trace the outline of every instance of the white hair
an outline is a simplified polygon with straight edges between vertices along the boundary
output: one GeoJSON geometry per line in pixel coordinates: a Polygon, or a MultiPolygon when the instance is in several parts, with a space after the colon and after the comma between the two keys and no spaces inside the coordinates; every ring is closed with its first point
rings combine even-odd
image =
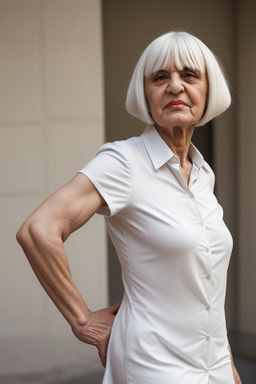
{"type": "Polygon", "coordinates": [[[126,108],[129,113],[148,124],[155,124],[149,112],[144,87],[144,78],[157,71],[166,68],[170,62],[173,62],[178,69],[182,70],[184,66],[207,74],[208,82],[208,95],[205,112],[202,118],[197,124],[197,126],[203,125],[225,111],[230,105],[231,101],[231,97],[227,81],[220,64],[215,56],[209,48],[200,40],[194,36],[186,32],[171,32],[161,36],[153,41],[145,50],[142,54],[134,70],[128,89],[126,101],[126,108]]]}

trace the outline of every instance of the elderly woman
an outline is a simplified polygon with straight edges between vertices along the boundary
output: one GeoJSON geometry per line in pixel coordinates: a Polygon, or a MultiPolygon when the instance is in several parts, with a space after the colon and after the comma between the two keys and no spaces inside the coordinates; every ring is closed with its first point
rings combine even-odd
{"type": "Polygon", "coordinates": [[[214,173],[191,141],[195,127],[204,124],[226,110],[231,102],[229,90],[222,71],[212,52],[197,38],[185,32],[171,32],[160,37],[150,44],[139,59],[130,83],[126,104],[128,112],[147,123],[147,127],[141,136],[118,142],[105,144],[98,152],[95,158],[66,185],[49,197],[27,220],[18,232],[17,237],[43,287],[69,323],[75,335],[83,342],[95,345],[98,349],[101,360],[106,369],[103,384],[222,384],[241,383],[234,365],[227,337],[224,307],[227,271],[232,247],[232,238],[223,221],[222,211],[213,192],[214,184],[214,173]],[[109,233],[120,260],[125,291],[122,303],[94,312],[90,311],[72,279],[63,243],[71,233],[87,222],[95,212],[105,215],[109,233]]]}

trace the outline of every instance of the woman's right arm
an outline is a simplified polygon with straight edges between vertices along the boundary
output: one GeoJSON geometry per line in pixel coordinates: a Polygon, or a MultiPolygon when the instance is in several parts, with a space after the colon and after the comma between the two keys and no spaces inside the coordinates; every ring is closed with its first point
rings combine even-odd
{"type": "Polygon", "coordinates": [[[90,311],[78,290],[72,278],[67,256],[63,244],[70,234],[85,224],[100,207],[105,204],[104,200],[89,180],[83,174],[77,174],[71,181],[45,200],[29,217],[20,228],[17,234],[17,239],[24,251],[32,268],[41,284],[54,303],[69,323],[75,335],[82,341],[97,347],[103,365],[105,366],[107,344],[114,319],[120,304],[94,312],[90,311]]]}

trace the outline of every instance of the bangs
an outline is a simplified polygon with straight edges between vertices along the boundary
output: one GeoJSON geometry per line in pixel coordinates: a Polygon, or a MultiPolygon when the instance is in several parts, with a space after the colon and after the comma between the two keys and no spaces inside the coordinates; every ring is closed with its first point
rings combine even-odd
{"type": "Polygon", "coordinates": [[[161,42],[159,40],[152,43],[152,44],[149,48],[148,55],[145,67],[144,75],[147,77],[152,74],[162,69],[168,69],[168,65],[173,62],[179,71],[185,67],[205,73],[205,63],[203,55],[201,50],[199,46],[192,36],[188,36],[182,33],[176,34],[174,33],[172,37],[164,35],[161,42]]]}
{"type": "Polygon", "coordinates": [[[144,51],[140,57],[134,70],[129,86],[126,99],[126,108],[129,113],[149,125],[154,125],[155,123],[149,110],[147,98],[145,92],[145,77],[151,76],[161,69],[169,71],[170,64],[175,65],[180,72],[187,67],[187,68],[207,75],[208,83],[208,88],[207,105],[204,114],[197,124],[197,126],[205,125],[206,123],[222,113],[228,108],[231,102],[231,97],[228,84],[226,80],[225,75],[217,59],[212,51],[200,40],[196,37],[186,32],[179,31],[177,32],[170,32],[155,39],[144,51]]]}

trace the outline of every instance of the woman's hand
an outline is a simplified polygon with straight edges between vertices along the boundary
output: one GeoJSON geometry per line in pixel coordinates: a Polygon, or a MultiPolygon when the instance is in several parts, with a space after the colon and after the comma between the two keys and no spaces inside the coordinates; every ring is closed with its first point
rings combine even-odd
{"type": "Polygon", "coordinates": [[[232,367],[234,379],[235,380],[235,384],[242,384],[242,382],[235,366],[233,362],[232,363],[232,367]]]}
{"type": "Polygon", "coordinates": [[[242,382],[235,366],[232,353],[231,348],[228,340],[228,347],[230,355],[232,369],[235,382],[235,384],[242,384],[242,382]]]}
{"type": "Polygon", "coordinates": [[[91,312],[89,316],[88,320],[84,326],[80,326],[78,329],[73,329],[73,332],[78,339],[83,342],[93,345],[97,347],[99,356],[104,367],[106,366],[106,352],[110,334],[115,317],[119,309],[121,302],[114,305],[95,312],[91,312]]]}

